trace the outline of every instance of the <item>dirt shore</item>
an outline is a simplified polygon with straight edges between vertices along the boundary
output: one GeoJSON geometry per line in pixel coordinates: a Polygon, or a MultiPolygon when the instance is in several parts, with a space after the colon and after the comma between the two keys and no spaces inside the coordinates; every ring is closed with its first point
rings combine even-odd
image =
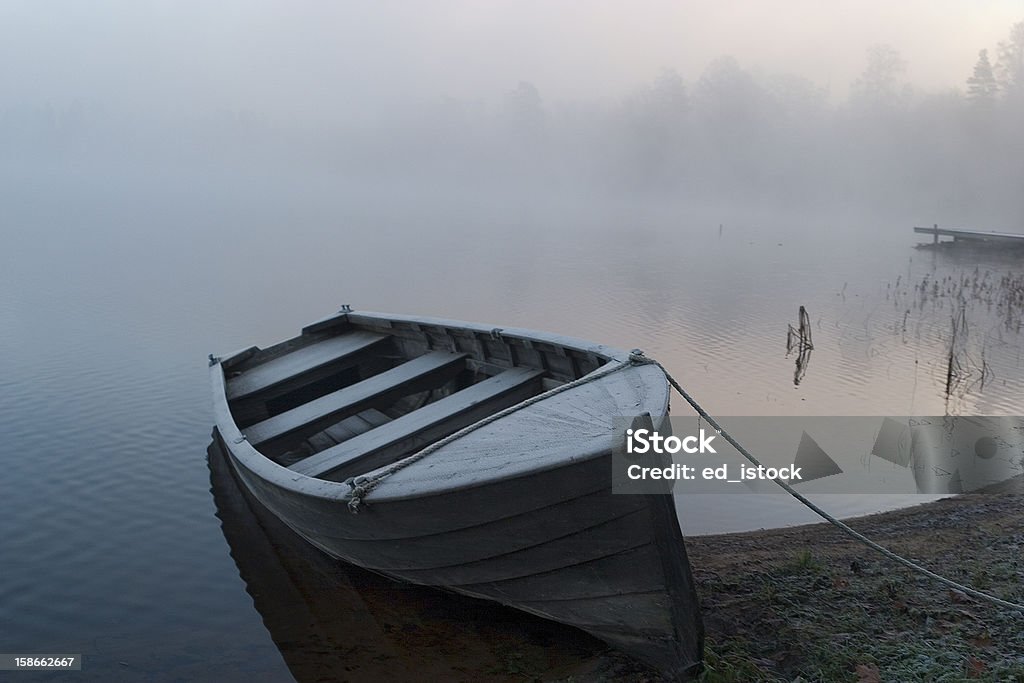
{"type": "MultiPolygon", "coordinates": [[[[706,669],[701,681],[849,681],[859,683],[890,681],[1024,681],[1024,615],[976,600],[905,569],[824,523],[799,527],[688,539],[688,549],[701,599],[706,631],[706,669]]],[[[1020,604],[1024,601],[1024,498],[1015,493],[962,496],[849,521],[851,526],[890,549],[956,581],[1020,604]]],[[[657,681],[659,677],[637,670],[610,655],[573,678],[657,681]]]]}

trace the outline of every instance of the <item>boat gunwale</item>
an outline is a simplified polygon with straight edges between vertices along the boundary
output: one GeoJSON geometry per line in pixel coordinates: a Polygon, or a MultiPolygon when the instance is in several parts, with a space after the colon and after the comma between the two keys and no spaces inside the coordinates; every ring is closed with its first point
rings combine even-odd
{"type": "Polygon", "coordinates": [[[629,362],[630,352],[579,338],[525,328],[512,327],[504,328],[459,320],[411,315],[363,311],[347,311],[323,318],[302,328],[301,334],[320,332],[343,322],[348,322],[358,325],[361,320],[380,322],[416,324],[445,328],[458,329],[489,335],[497,333],[500,337],[545,343],[584,353],[591,353],[603,357],[609,361],[629,362]]]}
{"type": "MultiPolygon", "coordinates": [[[[209,367],[213,394],[213,404],[216,429],[233,460],[267,483],[294,494],[347,503],[351,498],[352,488],[348,484],[303,475],[275,462],[251,444],[236,423],[230,409],[224,367],[239,355],[251,356],[257,347],[250,346],[229,356],[212,359],[209,367]]],[[[629,352],[577,338],[524,328],[498,328],[482,324],[449,319],[370,312],[343,311],[303,327],[299,336],[323,331],[348,321],[358,325],[359,321],[414,324],[466,330],[477,333],[491,334],[497,332],[502,337],[550,344],[574,351],[599,355],[611,362],[629,362],[629,352]]],[[[380,503],[430,497],[487,486],[496,483],[495,479],[484,478],[453,485],[440,485],[434,489],[410,493],[379,491],[374,493],[374,500],[380,503]]],[[[567,461],[557,460],[502,478],[506,480],[529,477],[565,466],[567,461]]],[[[573,462],[586,461],[608,453],[607,447],[588,451],[582,450],[572,458],[573,462]]],[[[666,381],[665,404],[660,416],[668,414],[669,395],[666,381]]],[[[603,364],[583,377],[600,372],[606,366],[603,364]]],[[[366,471],[367,475],[382,468],[366,471]]]]}

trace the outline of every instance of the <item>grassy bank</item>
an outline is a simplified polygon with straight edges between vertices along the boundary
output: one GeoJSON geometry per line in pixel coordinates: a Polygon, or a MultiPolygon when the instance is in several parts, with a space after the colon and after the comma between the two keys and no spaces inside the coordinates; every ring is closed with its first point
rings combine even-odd
{"type": "MultiPolygon", "coordinates": [[[[1024,616],[967,597],[898,566],[829,527],[818,525],[796,529],[696,539],[689,546],[699,585],[708,639],[708,681],[786,680],[861,681],[938,681],[969,680],[1024,681],[1024,616]]],[[[857,520],[852,526],[900,554],[916,560],[949,578],[1012,601],[1024,602],[1024,498],[1014,495],[968,496],[857,520]]]]}
{"type": "MultiPolygon", "coordinates": [[[[824,524],[794,528],[689,539],[688,548],[699,589],[706,628],[706,683],[761,681],[845,681],[864,683],[919,681],[1024,681],[1024,615],[983,603],[910,572],[824,524]]],[[[1024,602],[1024,499],[1018,495],[972,495],[854,520],[850,525],[898,553],[957,581],[1017,603],[1024,602]]],[[[626,663],[611,659],[575,679],[659,680],[651,674],[631,669],[626,663]]]]}

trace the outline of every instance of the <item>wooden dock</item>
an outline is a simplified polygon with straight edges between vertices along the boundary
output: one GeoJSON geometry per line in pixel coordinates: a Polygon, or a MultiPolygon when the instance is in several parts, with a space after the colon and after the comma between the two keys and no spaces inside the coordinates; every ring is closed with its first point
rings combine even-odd
{"type": "Polygon", "coordinates": [[[929,234],[933,236],[933,244],[940,244],[939,235],[952,237],[954,242],[960,241],[983,242],[1024,245],[1024,234],[1009,233],[956,228],[941,228],[936,224],[931,227],[921,227],[915,226],[913,229],[915,233],[929,234]]]}

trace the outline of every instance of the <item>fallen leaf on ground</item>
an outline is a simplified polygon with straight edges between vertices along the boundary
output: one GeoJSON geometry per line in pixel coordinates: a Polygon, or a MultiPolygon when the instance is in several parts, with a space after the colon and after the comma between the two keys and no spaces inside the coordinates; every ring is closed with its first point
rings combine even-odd
{"type": "Polygon", "coordinates": [[[984,661],[971,657],[967,663],[967,678],[981,678],[985,671],[986,665],[984,661]]]}
{"type": "Polygon", "coordinates": [[[876,664],[860,664],[855,666],[855,672],[857,676],[857,683],[881,683],[880,673],[876,664]]]}

